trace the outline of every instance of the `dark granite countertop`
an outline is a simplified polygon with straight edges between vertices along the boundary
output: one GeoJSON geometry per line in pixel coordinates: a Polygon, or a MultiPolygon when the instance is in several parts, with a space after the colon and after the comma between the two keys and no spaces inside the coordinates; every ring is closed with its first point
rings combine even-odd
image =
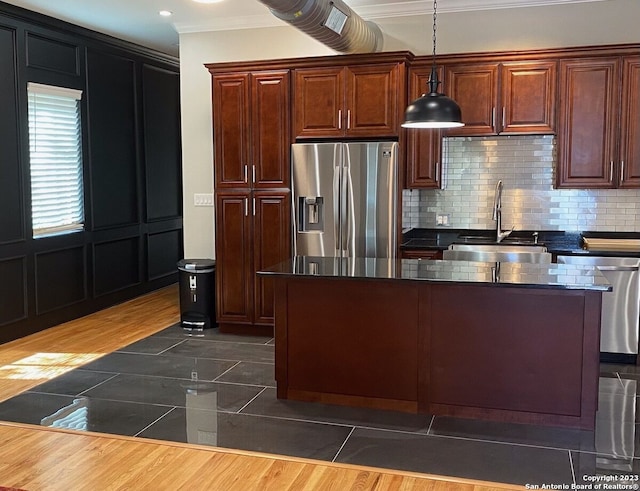
{"type": "Polygon", "coordinates": [[[390,279],[394,280],[484,284],[505,287],[514,287],[611,291],[611,285],[597,268],[579,265],[557,264],[489,263],[459,261],[422,261],[411,259],[346,258],[298,256],[289,260],[257,273],[261,275],[277,275],[297,277],[348,278],[371,279],[390,279]]]}
{"type": "MultiPolygon", "coordinates": [[[[538,243],[545,245],[550,253],[557,255],[580,255],[622,257],[640,257],[640,251],[614,251],[588,250],[583,247],[582,237],[640,239],[640,232],[588,232],[538,231],[538,243]]],[[[473,229],[430,229],[414,228],[403,233],[400,249],[414,249],[445,250],[453,243],[473,243],[475,237],[491,240],[495,234],[495,230],[473,229]],[[471,236],[473,239],[465,239],[464,236],[471,236]]],[[[508,240],[532,240],[534,231],[513,231],[508,240]]]]}

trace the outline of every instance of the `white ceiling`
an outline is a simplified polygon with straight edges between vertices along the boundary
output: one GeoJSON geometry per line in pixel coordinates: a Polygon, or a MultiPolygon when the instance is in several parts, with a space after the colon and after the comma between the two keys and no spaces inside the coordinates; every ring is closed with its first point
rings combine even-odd
{"type": "MultiPolygon", "coordinates": [[[[281,21],[271,14],[266,6],[256,0],[223,0],[218,3],[204,4],[189,0],[3,0],[4,2],[38,12],[167,53],[178,56],[178,33],[210,31],[274,26],[283,25],[281,21]],[[170,17],[160,17],[159,10],[169,10],[174,14],[170,17]]],[[[432,11],[432,0],[344,0],[348,5],[365,20],[414,15],[432,11]]],[[[576,3],[607,0],[440,0],[437,12],[447,12],[576,3]]]]}

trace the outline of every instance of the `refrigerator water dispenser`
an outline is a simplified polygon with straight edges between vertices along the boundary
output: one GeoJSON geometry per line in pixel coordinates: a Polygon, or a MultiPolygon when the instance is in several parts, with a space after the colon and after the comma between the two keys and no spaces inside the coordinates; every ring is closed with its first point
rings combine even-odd
{"type": "Polygon", "coordinates": [[[298,218],[298,232],[324,231],[324,202],[323,197],[299,197],[299,204],[298,208],[300,216],[298,218]]]}

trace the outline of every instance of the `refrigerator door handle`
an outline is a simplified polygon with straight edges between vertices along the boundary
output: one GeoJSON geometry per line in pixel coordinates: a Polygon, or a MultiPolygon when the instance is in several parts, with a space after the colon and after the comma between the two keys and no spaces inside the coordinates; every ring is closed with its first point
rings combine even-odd
{"type": "Polygon", "coordinates": [[[342,246],[343,256],[351,257],[354,253],[350,245],[352,239],[355,235],[355,223],[352,196],[353,198],[353,188],[351,178],[351,173],[348,161],[343,168],[342,185],[342,195],[341,220],[343,225],[342,230],[342,237],[343,235],[342,246]]]}
{"type": "Polygon", "coordinates": [[[334,162],[333,169],[333,216],[334,238],[334,247],[337,254],[340,250],[341,233],[340,222],[340,206],[339,202],[340,196],[340,171],[341,167],[339,162],[334,162]]]}

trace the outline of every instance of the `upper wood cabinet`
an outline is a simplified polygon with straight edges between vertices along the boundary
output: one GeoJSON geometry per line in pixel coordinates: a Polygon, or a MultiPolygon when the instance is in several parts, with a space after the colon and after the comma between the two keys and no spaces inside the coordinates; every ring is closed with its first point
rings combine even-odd
{"type": "Polygon", "coordinates": [[[622,102],[621,107],[622,108],[620,132],[621,137],[620,144],[620,187],[625,188],[629,187],[640,188],[640,56],[626,57],[623,62],[622,102]]]}
{"type": "Polygon", "coordinates": [[[453,136],[474,135],[543,134],[553,134],[555,129],[556,81],[557,63],[553,61],[521,61],[523,62],[453,64],[445,67],[445,93],[459,104],[465,126],[448,130],[447,135],[453,136]]]}
{"type": "Polygon", "coordinates": [[[290,183],[289,161],[290,147],[289,142],[290,126],[289,71],[274,71],[213,74],[213,108],[215,179],[215,188],[263,188],[288,187],[290,183]]]}
{"type": "Polygon", "coordinates": [[[405,91],[405,76],[404,63],[382,63],[342,67],[302,68],[295,70],[294,95],[294,138],[385,137],[397,137],[399,132],[400,111],[404,111],[405,91]]]}
{"type": "MultiPolygon", "coordinates": [[[[406,157],[407,161],[406,172],[406,188],[417,188],[436,189],[441,187],[442,155],[442,131],[435,129],[406,129],[407,148],[406,157]]],[[[431,66],[410,67],[409,76],[409,100],[413,101],[428,91],[427,82],[430,76],[431,66]]],[[[439,70],[439,77],[442,78],[442,70],[439,70]]]]}
{"type": "Polygon", "coordinates": [[[557,187],[580,188],[593,188],[640,187],[640,56],[625,57],[610,57],[564,60],[560,62],[560,104],[559,115],[557,187]]]}

